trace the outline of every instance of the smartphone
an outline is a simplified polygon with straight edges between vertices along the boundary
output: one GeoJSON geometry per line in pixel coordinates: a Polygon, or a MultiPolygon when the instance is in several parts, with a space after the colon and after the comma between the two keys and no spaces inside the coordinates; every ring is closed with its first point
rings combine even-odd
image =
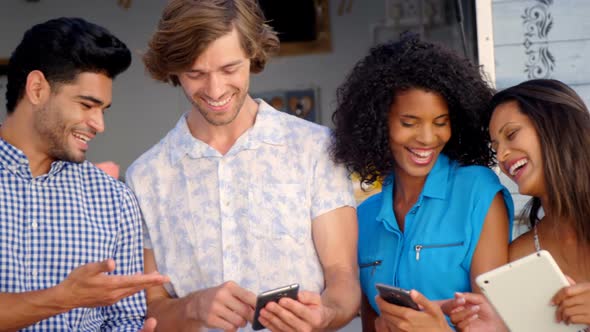
{"type": "Polygon", "coordinates": [[[374,286],[376,286],[380,296],[387,302],[396,305],[410,308],[416,310],[420,310],[419,306],[414,302],[410,295],[410,291],[392,286],[378,283],[374,286]]]}
{"type": "Polygon", "coordinates": [[[257,297],[254,320],[251,327],[255,330],[260,330],[265,328],[258,320],[260,312],[269,302],[277,302],[284,297],[288,297],[297,301],[297,297],[299,289],[299,284],[292,284],[289,285],[260,293],[257,297]]]}

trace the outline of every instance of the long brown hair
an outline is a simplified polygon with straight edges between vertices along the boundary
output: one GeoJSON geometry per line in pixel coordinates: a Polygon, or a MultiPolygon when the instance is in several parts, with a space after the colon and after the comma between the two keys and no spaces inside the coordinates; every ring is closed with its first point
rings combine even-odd
{"type": "MultiPolygon", "coordinates": [[[[533,124],[539,137],[544,165],[545,186],[547,191],[548,206],[543,207],[553,215],[573,220],[577,238],[580,244],[590,244],[590,115],[586,106],[577,93],[567,85],[557,80],[539,79],[527,81],[497,93],[492,100],[488,120],[496,106],[509,101],[514,101],[518,103],[520,112],[528,117],[533,124]]],[[[533,197],[524,212],[533,227],[538,221],[538,213],[541,206],[540,197],[533,197]]]]}
{"type": "Polygon", "coordinates": [[[154,79],[165,82],[170,82],[175,86],[179,84],[176,73],[190,68],[196,59],[213,41],[230,32],[234,27],[238,32],[242,48],[251,61],[251,72],[256,73],[261,72],[270,56],[278,51],[279,41],[275,31],[265,23],[264,15],[255,0],[171,0],[164,9],[156,31],[149,42],[147,52],[143,55],[143,60],[148,71],[154,79]]]}

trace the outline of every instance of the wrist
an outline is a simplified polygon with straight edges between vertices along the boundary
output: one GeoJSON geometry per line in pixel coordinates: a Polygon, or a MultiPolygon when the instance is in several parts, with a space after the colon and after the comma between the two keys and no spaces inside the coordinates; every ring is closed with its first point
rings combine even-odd
{"type": "Polygon", "coordinates": [[[183,320],[192,324],[197,324],[200,326],[205,326],[205,321],[200,319],[201,315],[200,314],[201,306],[200,302],[202,293],[202,289],[198,291],[195,291],[180,299],[182,304],[183,320]]]}
{"type": "Polygon", "coordinates": [[[324,318],[321,323],[320,327],[315,330],[320,331],[333,331],[337,330],[340,326],[335,326],[333,325],[337,325],[338,318],[338,309],[329,305],[323,304],[322,307],[323,313],[322,317],[324,318]]]}
{"type": "Polygon", "coordinates": [[[37,301],[33,300],[32,304],[36,307],[40,308],[44,307],[49,309],[57,314],[65,313],[77,307],[76,304],[71,302],[69,294],[61,283],[57,285],[49,288],[48,288],[43,291],[45,293],[43,297],[37,298],[36,297],[37,301]]]}

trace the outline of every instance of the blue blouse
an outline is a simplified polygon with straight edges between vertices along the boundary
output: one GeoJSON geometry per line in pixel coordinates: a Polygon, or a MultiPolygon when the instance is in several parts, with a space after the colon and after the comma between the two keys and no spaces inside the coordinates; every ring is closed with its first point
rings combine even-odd
{"type": "Polygon", "coordinates": [[[499,191],[503,195],[509,216],[509,229],[512,228],[514,208],[510,192],[500,183],[496,174],[485,166],[462,166],[441,153],[427,178],[423,189],[417,201],[405,217],[404,233],[400,230],[393,210],[393,199],[394,181],[392,176],[384,181],[382,192],[370,197],[358,207],[359,237],[359,260],[361,287],[375,311],[379,313],[375,300],[377,294],[375,283],[383,283],[407,289],[416,289],[425,295],[430,301],[452,298],[455,292],[471,292],[470,273],[472,257],[477,245],[486,215],[494,197],[499,191]]]}

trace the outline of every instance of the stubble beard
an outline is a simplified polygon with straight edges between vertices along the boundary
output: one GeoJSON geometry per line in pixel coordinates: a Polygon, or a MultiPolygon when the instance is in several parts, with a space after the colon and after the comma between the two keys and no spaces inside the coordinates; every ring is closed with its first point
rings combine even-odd
{"type": "Polygon", "coordinates": [[[66,134],[66,126],[62,117],[54,110],[47,106],[38,112],[34,119],[34,127],[40,137],[46,145],[47,148],[46,152],[49,157],[55,160],[59,160],[77,163],[81,163],[85,161],[85,153],[82,153],[81,157],[70,151],[68,151],[67,144],[67,137],[61,136],[66,134]]]}
{"type": "Polygon", "coordinates": [[[191,103],[198,111],[201,115],[210,125],[217,126],[222,126],[227,125],[231,123],[236,119],[240,112],[244,104],[246,96],[245,94],[236,93],[233,98],[237,100],[229,102],[235,102],[235,108],[231,110],[231,111],[227,118],[217,118],[213,112],[209,112],[205,109],[201,108],[197,102],[196,103],[196,98],[200,98],[198,96],[194,98],[190,98],[191,103]]]}

